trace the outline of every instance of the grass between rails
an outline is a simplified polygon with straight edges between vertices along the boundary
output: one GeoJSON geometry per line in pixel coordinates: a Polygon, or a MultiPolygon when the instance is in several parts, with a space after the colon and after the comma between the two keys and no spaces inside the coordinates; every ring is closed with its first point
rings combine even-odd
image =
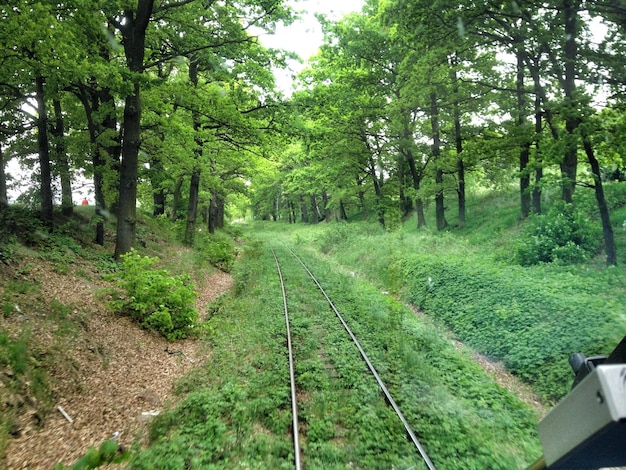
{"type": "Polygon", "coordinates": [[[459,353],[443,334],[417,317],[406,307],[368,284],[336,271],[333,266],[312,256],[307,256],[305,261],[316,275],[369,356],[412,427],[418,435],[438,468],[524,468],[537,450],[535,432],[536,416],[512,396],[498,387],[468,358],[459,353]]]}
{"type": "MultiPolygon", "coordinates": [[[[293,467],[288,379],[283,310],[275,264],[267,248],[254,245],[236,265],[236,292],[222,300],[212,322],[211,355],[204,368],[183,382],[178,390],[185,397],[179,407],[156,419],[151,448],[134,459],[133,468],[150,468],[159,461],[159,468],[287,468],[293,467]]],[[[431,325],[420,321],[404,306],[365,283],[338,272],[328,263],[307,255],[312,268],[350,324],[438,468],[443,469],[473,468],[508,469],[525,467],[541,455],[535,431],[537,416],[508,392],[493,384],[486,375],[431,325]]],[[[286,278],[298,358],[297,367],[298,395],[302,399],[303,451],[307,468],[420,468],[417,453],[403,436],[402,426],[384,404],[374,382],[359,361],[355,362],[356,348],[345,344],[343,331],[326,330],[325,322],[338,323],[313,288],[305,287],[304,273],[279,247],[286,278]]]]}
{"type": "Polygon", "coordinates": [[[345,468],[352,465],[362,468],[425,468],[415,449],[405,437],[403,426],[385,402],[357,349],[352,343],[332,310],[309,276],[295,259],[283,248],[278,253],[281,261],[290,307],[296,371],[303,439],[303,461],[307,468],[345,468]]]}

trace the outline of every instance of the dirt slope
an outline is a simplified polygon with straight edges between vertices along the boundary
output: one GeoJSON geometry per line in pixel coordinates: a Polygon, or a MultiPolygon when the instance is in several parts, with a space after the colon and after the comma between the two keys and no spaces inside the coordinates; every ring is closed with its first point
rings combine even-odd
{"type": "MultiPolygon", "coordinates": [[[[128,446],[142,437],[147,429],[147,412],[158,412],[172,397],[172,388],[177,379],[202,363],[208,352],[200,347],[199,341],[193,339],[171,343],[156,334],[140,329],[128,319],[111,313],[104,308],[104,301],[99,291],[105,284],[89,265],[72,266],[69,272],[60,273],[54,265],[34,259],[22,259],[20,266],[0,267],[0,297],[6,283],[16,280],[38,285],[39,302],[32,304],[17,298],[13,314],[0,316],[0,330],[8,331],[15,338],[26,330],[35,344],[40,358],[49,369],[52,392],[50,411],[45,417],[40,412],[41,406],[28,391],[30,384],[25,384],[25,391],[15,394],[0,383],[1,406],[13,406],[19,408],[19,423],[15,423],[12,429],[16,435],[7,444],[5,466],[9,469],[51,469],[58,462],[71,465],[91,446],[96,446],[117,433],[119,443],[128,446]],[[57,408],[62,407],[71,420],[71,424],[57,408]]],[[[233,285],[229,274],[217,272],[198,283],[200,290],[197,305],[201,313],[207,304],[233,285]]],[[[12,371],[0,369],[0,374],[11,375],[12,371]]]]}

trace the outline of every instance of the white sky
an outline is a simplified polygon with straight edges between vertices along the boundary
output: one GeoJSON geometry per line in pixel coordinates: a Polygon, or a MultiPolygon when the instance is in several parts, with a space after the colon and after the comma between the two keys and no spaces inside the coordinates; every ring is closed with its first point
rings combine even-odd
{"type": "Polygon", "coordinates": [[[316,53],[323,39],[321,27],[313,15],[317,13],[323,13],[331,19],[338,19],[348,13],[361,10],[365,0],[290,0],[286,2],[297,11],[302,11],[301,18],[288,27],[279,27],[274,35],[265,35],[261,37],[262,43],[267,47],[286,49],[298,53],[304,60],[316,53]]]}
{"type": "MultiPolygon", "coordinates": [[[[315,18],[314,13],[324,13],[330,20],[338,19],[350,12],[361,11],[365,0],[288,0],[288,4],[292,6],[296,11],[301,11],[300,16],[301,18],[288,27],[278,27],[274,35],[261,35],[260,39],[263,45],[269,48],[285,49],[296,53],[305,60],[309,58],[316,53],[323,40],[323,36],[321,26],[315,18]]],[[[303,64],[291,62],[290,71],[282,70],[275,71],[278,87],[286,93],[290,93],[293,76],[304,68],[303,64]]]]}

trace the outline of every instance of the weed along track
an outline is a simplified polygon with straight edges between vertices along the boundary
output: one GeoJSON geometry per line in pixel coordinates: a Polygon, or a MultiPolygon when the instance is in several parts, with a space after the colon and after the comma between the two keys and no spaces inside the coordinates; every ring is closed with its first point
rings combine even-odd
{"type": "Polygon", "coordinates": [[[356,468],[389,465],[399,468],[424,468],[435,470],[434,465],[361,344],[342,315],[311,270],[293,250],[284,250],[278,255],[272,250],[282,291],[286,329],[293,420],[292,425],[296,468],[300,469],[303,461],[309,468],[317,467],[332,458],[332,452],[350,452],[354,454],[356,468]]]}

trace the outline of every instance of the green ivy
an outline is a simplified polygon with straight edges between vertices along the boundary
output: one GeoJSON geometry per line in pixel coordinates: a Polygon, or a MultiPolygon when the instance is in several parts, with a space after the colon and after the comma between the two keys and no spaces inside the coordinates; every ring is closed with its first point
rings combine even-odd
{"type": "Polygon", "coordinates": [[[508,369],[533,385],[537,391],[547,399],[556,400],[565,394],[571,384],[571,372],[566,362],[569,355],[579,350],[589,355],[600,353],[605,345],[599,341],[598,332],[609,328],[613,319],[603,305],[596,305],[571,278],[569,289],[565,280],[541,274],[540,270],[532,272],[519,268],[479,265],[454,259],[449,260],[421,255],[406,258],[402,263],[408,299],[426,312],[443,321],[461,340],[489,357],[503,361],[508,369]]]}
{"type": "Polygon", "coordinates": [[[195,247],[198,253],[199,260],[206,262],[217,267],[223,271],[230,272],[233,267],[236,253],[232,245],[232,239],[223,233],[210,234],[202,232],[198,234],[195,241],[195,247]]]}

